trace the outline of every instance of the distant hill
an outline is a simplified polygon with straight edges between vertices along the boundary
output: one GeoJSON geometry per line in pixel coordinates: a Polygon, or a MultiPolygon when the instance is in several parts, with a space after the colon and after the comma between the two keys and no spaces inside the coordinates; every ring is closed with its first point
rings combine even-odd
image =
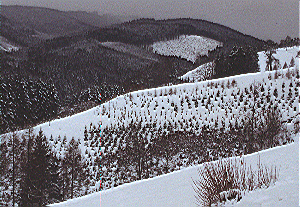
{"type": "MultiPolygon", "coordinates": [[[[32,45],[38,43],[42,40],[60,36],[73,34],[83,32],[100,27],[103,27],[123,22],[128,18],[109,15],[99,15],[95,12],[75,11],[61,11],[53,9],[39,7],[21,6],[1,6],[1,16],[2,36],[19,44],[25,46],[32,45]]],[[[129,17],[131,20],[133,17],[129,17]]]]}
{"type": "MultiPolygon", "coordinates": [[[[216,40],[227,44],[244,45],[246,44],[254,46],[263,46],[265,43],[265,41],[259,39],[242,33],[225,26],[204,20],[185,18],[180,19],[157,20],[153,19],[143,19],[135,20],[116,25],[111,27],[112,28],[118,29],[123,32],[132,34],[133,36],[127,41],[134,41],[134,39],[137,39],[135,43],[137,44],[140,42],[146,42],[153,43],[153,42],[172,38],[176,36],[184,34],[187,35],[197,35],[202,36],[216,40]]],[[[95,35],[98,33],[104,33],[101,29],[92,33],[95,35]]]]}
{"type": "MultiPolygon", "coordinates": [[[[229,53],[234,45],[239,46],[251,46],[260,50],[267,44],[263,41],[244,34],[224,26],[201,20],[187,19],[158,20],[150,19],[142,19],[100,28],[96,26],[103,23],[96,23],[99,19],[96,13],[76,12],[64,12],[44,8],[14,6],[4,7],[3,18],[3,37],[7,39],[10,44],[15,43],[23,48],[13,53],[2,51],[1,68],[0,73],[3,79],[17,75],[28,80],[41,80],[53,84],[57,90],[60,105],[63,111],[60,116],[70,115],[86,109],[117,96],[125,92],[157,87],[170,84],[177,84],[181,82],[178,78],[202,64],[213,61],[221,53],[229,53]],[[223,44],[219,47],[193,62],[174,56],[166,56],[152,53],[151,47],[155,42],[175,39],[182,35],[194,35],[209,38],[223,44]],[[90,24],[82,22],[95,18],[90,24]],[[13,13],[20,10],[19,14],[13,13]],[[45,16],[39,19],[40,15],[45,16]],[[101,101],[99,98],[101,93],[101,101]]],[[[107,17],[103,24],[109,23],[107,17]]]]}
{"type": "Polygon", "coordinates": [[[115,24],[121,24],[119,23],[130,21],[135,19],[139,19],[139,18],[135,16],[117,15],[106,14],[100,15],[96,12],[76,11],[69,11],[65,13],[67,13],[71,15],[73,17],[83,22],[93,26],[99,27],[103,27],[115,24]]]}
{"type": "Polygon", "coordinates": [[[137,45],[150,45],[156,42],[161,41],[169,40],[177,38],[181,35],[196,35],[212,39],[223,43],[223,47],[218,49],[209,55],[210,59],[205,58],[205,57],[199,60],[199,64],[203,64],[215,58],[217,54],[230,52],[233,46],[251,46],[261,50],[266,46],[266,42],[257,38],[247,35],[222,25],[206,21],[207,20],[187,19],[172,19],[166,20],[144,19],[139,19],[119,24],[103,29],[103,28],[94,30],[88,33],[87,37],[95,39],[101,42],[109,41],[112,42],[120,42],[137,45]]]}
{"type": "Polygon", "coordinates": [[[30,28],[37,33],[45,34],[50,36],[59,36],[87,30],[94,28],[93,26],[79,20],[75,18],[71,15],[66,12],[56,10],[52,9],[38,7],[18,6],[3,6],[1,9],[1,14],[8,19],[25,27],[30,28]]]}

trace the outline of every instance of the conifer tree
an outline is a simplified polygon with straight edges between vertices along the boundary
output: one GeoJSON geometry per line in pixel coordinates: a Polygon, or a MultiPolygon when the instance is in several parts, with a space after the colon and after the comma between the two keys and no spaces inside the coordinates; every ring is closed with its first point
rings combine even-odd
{"type": "Polygon", "coordinates": [[[79,196],[81,192],[82,183],[81,176],[83,167],[83,163],[81,153],[81,151],[79,147],[79,144],[73,137],[69,143],[68,147],[67,147],[65,159],[68,170],[68,177],[70,181],[68,190],[70,194],[70,198],[74,198],[75,196],[79,196]]]}
{"type": "Polygon", "coordinates": [[[292,58],[290,62],[289,67],[294,67],[295,65],[295,61],[293,57],[292,58]]]}
{"type": "Polygon", "coordinates": [[[8,150],[7,157],[9,162],[7,175],[9,180],[9,185],[12,186],[11,196],[12,198],[12,206],[14,206],[17,204],[19,192],[19,186],[18,181],[20,178],[20,158],[21,160],[20,153],[21,153],[20,140],[19,136],[18,136],[15,132],[10,135],[9,135],[7,144],[8,150]]]}
{"type": "Polygon", "coordinates": [[[62,183],[62,177],[60,176],[61,168],[61,160],[56,156],[55,152],[50,152],[49,161],[49,165],[47,169],[47,172],[49,176],[47,182],[47,189],[48,195],[47,202],[48,204],[55,203],[59,202],[63,200],[62,195],[61,189],[63,188],[62,183]]]}
{"type": "Polygon", "coordinates": [[[22,152],[22,163],[21,168],[22,174],[20,188],[20,198],[19,205],[22,206],[28,206],[32,205],[32,191],[33,187],[31,181],[31,172],[33,171],[32,158],[33,148],[35,137],[32,129],[28,129],[24,135],[22,140],[22,145],[24,150],[22,152]]]}
{"type": "Polygon", "coordinates": [[[49,171],[50,165],[50,150],[46,137],[44,136],[42,131],[40,130],[38,134],[35,139],[34,145],[34,149],[32,153],[32,157],[31,164],[33,170],[30,173],[30,182],[33,188],[32,189],[32,202],[39,205],[40,206],[46,205],[47,203],[48,193],[49,188],[51,185],[50,181],[51,179],[51,175],[49,171]]]}
{"type": "Polygon", "coordinates": [[[9,165],[8,148],[7,141],[5,136],[3,136],[0,141],[0,186],[1,190],[0,195],[0,205],[6,206],[9,203],[10,197],[8,193],[9,189],[9,182],[10,184],[7,174],[8,176],[9,165]]]}
{"type": "Polygon", "coordinates": [[[275,53],[276,55],[276,50],[272,49],[270,49],[266,51],[265,54],[267,58],[266,64],[267,63],[266,69],[269,71],[272,71],[273,69],[273,63],[276,59],[277,60],[274,56],[275,53]]]}

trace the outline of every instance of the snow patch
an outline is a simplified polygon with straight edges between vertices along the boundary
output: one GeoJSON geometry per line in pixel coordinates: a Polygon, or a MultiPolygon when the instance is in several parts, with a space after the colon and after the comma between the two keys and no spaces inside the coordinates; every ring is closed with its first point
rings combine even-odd
{"type": "Polygon", "coordinates": [[[181,35],[176,39],[165,41],[156,42],[152,45],[153,51],[154,52],[162,55],[169,56],[174,56],[182,58],[192,62],[195,63],[199,55],[200,56],[208,55],[208,52],[213,50],[217,48],[218,47],[222,47],[223,45],[222,43],[212,39],[200,36],[192,35],[181,35]]]}
{"type": "Polygon", "coordinates": [[[213,62],[209,62],[209,63],[204,64],[191,71],[190,71],[184,75],[179,78],[182,80],[192,82],[197,82],[204,81],[210,78],[212,74],[214,68],[214,64],[213,62]]]}

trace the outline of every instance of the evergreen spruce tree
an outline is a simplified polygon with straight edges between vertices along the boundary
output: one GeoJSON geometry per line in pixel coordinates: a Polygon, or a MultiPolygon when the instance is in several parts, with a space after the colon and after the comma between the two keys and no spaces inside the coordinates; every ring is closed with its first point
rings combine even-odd
{"type": "Polygon", "coordinates": [[[289,67],[294,67],[295,65],[295,61],[293,57],[292,58],[290,62],[289,67]]]}
{"type": "Polygon", "coordinates": [[[20,140],[19,136],[15,133],[12,133],[8,138],[8,144],[7,142],[8,151],[7,155],[8,161],[9,162],[7,176],[8,176],[9,184],[12,188],[11,194],[12,200],[12,206],[14,206],[17,204],[19,195],[19,180],[21,175],[20,168],[20,159],[21,159],[20,155],[21,151],[20,144],[20,140]]]}
{"type": "Polygon", "coordinates": [[[60,176],[61,168],[60,170],[61,165],[60,161],[61,161],[56,155],[55,153],[51,152],[50,151],[49,161],[49,165],[47,171],[47,172],[49,176],[47,182],[47,187],[48,197],[47,202],[48,204],[55,203],[62,201],[62,194],[61,190],[62,188],[62,177],[60,176]]]}
{"type": "Polygon", "coordinates": [[[23,206],[25,207],[29,206],[33,204],[32,197],[32,193],[33,187],[31,181],[31,176],[30,176],[33,170],[32,159],[33,148],[35,137],[32,129],[28,129],[23,136],[22,143],[23,150],[21,155],[22,159],[21,169],[22,173],[20,187],[20,195],[19,206],[23,206]]]}
{"type": "Polygon", "coordinates": [[[0,190],[1,188],[0,195],[0,206],[8,206],[9,203],[11,199],[10,200],[9,191],[9,184],[10,184],[7,174],[8,176],[9,162],[8,152],[7,138],[4,136],[3,136],[0,141],[0,190]]]}
{"type": "Polygon", "coordinates": [[[35,139],[34,145],[34,149],[32,153],[32,157],[31,164],[33,170],[30,173],[30,182],[33,188],[32,189],[32,201],[34,204],[38,204],[38,206],[43,206],[47,204],[49,195],[48,196],[49,191],[51,176],[49,171],[50,165],[50,154],[51,154],[49,146],[46,137],[44,136],[42,131],[40,130],[38,134],[35,139]]]}
{"type": "Polygon", "coordinates": [[[79,144],[73,137],[71,141],[70,141],[68,146],[66,152],[65,160],[67,168],[68,178],[70,182],[68,186],[68,192],[70,196],[69,198],[74,198],[75,196],[79,196],[81,193],[82,186],[82,182],[81,178],[83,166],[83,161],[81,153],[79,146],[79,144]]]}
{"type": "Polygon", "coordinates": [[[272,49],[270,49],[266,51],[265,54],[267,58],[266,64],[267,62],[266,70],[271,71],[273,70],[273,63],[276,59],[277,60],[274,56],[275,53],[276,55],[276,50],[272,49]]]}

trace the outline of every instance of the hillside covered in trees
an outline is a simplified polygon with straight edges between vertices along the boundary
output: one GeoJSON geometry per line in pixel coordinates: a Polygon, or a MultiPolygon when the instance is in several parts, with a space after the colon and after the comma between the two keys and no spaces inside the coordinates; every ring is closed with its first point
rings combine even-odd
{"type": "MultiPolygon", "coordinates": [[[[44,120],[49,120],[55,117],[61,117],[82,111],[126,92],[172,84],[180,83],[179,77],[201,64],[213,59],[221,52],[225,53],[233,44],[240,45],[250,44],[254,47],[261,48],[265,45],[265,42],[238,32],[226,27],[201,20],[185,19],[157,21],[152,19],[143,19],[99,29],[87,28],[84,32],[75,34],[64,36],[40,39],[38,43],[33,43],[25,38],[17,41],[8,39],[21,47],[10,52],[1,51],[1,77],[4,83],[19,77],[27,81],[42,82],[47,85],[52,85],[55,89],[57,105],[60,107],[50,116],[43,116],[27,123],[20,124],[12,119],[6,120],[13,116],[5,114],[1,118],[3,123],[12,123],[18,128],[38,123],[44,120]],[[182,34],[189,35],[197,35],[222,41],[222,46],[202,57],[194,63],[177,57],[171,57],[155,54],[149,48],[152,43],[175,38],[182,34]],[[123,43],[112,47],[104,42],[123,43]],[[218,36],[215,29],[224,34],[218,36]],[[127,49],[123,49],[126,44],[127,49]],[[134,53],[130,50],[139,52],[134,53]]],[[[10,8],[6,8],[4,20],[15,24],[15,28],[25,28],[11,15],[10,8]]],[[[7,94],[8,86],[2,84],[3,94],[7,94]]],[[[1,132],[9,131],[6,125],[1,132]]],[[[43,14],[44,10],[40,8],[38,14],[43,14]]],[[[36,35],[28,34],[28,38],[36,35]]],[[[15,119],[19,116],[14,113],[15,119]]],[[[27,33],[21,31],[22,35],[27,33]]],[[[8,28],[8,32],[13,31],[8,28]]],[[[58,11],[50,11],[58,13],[58,11]]]]}

